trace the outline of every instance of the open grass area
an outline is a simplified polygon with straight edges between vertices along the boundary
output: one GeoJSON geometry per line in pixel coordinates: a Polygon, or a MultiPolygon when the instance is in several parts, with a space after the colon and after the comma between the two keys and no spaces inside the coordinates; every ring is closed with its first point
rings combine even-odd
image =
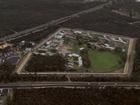
{"type": "Polygon", "coordinates": [[[118,54],[113,53],[108,51],[101,51],[89,50],[89,58],[91,63],[91,67],[94,71],[95,72],[111,72],[119,68],[121,64],[120,65],[121,60],[121,56],[118,54]]]}
{"type": "Polygon", "coordinates": [[[79,52],[80,50],[80,48],[87,48],[86,44],[77,45],[79,44],[75,45],[74,45],[71,50],[73,52],[79,52]]]}

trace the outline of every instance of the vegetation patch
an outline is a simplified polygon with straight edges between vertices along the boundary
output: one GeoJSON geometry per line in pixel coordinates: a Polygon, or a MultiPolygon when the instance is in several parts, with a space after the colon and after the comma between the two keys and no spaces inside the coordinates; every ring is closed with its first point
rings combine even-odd
{"type": "Polygon", "coordinates": [[[91,68],[94,69],[94,72],[110,72],[115,70],[119,68],[120,67],[121,57],[120,55],[112,52],[106,51],[89,50],[89,57],[91,64],[91,68]]]}

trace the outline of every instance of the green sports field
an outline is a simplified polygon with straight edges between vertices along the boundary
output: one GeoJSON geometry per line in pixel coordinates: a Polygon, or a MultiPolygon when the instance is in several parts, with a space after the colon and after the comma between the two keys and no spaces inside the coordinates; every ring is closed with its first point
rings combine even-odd
{"type": "Polygon", "coordinates": [[[93,72],[112,72],[118,69],[121,65],[120,63],[122,59],[121,60],[121,55],[119,54],[114,53],[107,51],[101,51],[89,50],[89,57],[91,64],[91,69],[95,71],[93,72]]]}

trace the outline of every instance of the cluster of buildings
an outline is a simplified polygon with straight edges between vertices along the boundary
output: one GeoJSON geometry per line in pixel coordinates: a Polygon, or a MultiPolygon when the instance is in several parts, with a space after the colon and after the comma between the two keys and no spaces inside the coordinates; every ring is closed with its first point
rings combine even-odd
{"type": "Polygon", "coordinates": [[[0,45],[0,64],[5,63],[3,62],[9,61],[11,64],[16,65],[16,64],[19,60],[22,55],[29,52],[30,50],[31,52],[32,47],[36,44],[32,42],[20,41],[22,42],[17,43],[16,45],[4,42],[1,42],[0,45]]]}
{"type": "Polygon", "coordinates": [[[67,30],[60,30],[54,34],[52,38],[44,43],[43,45],[33,52],[33,54],[39,54],[44,56],[47,55],[51,56],[55,54],[60,54],[64,57],[65,57],[67,61],[68,61],[66,65],[67,65],[68,68],[72,68],[77,65],[79,67],[81,67],[83,65],[82,58],[79,54],[75,53],[73,53],[69,50],[68,50],[67,46],[65,46],[66,37],[70,38],[69,37],[73,38],[70,36],[72,35],[71,31],[66,29],[67,30]]]}
{"type": "Polygon", "coordinates": [[[63,46],[64,41],[63,36],[64,38],[64,33],[57,33],[55,34],[54,34],[53,38],[52,38],[44,43],[44,44],[32,53],[36,54],[45,55],[50,55],[51,56],[57,53],[58,53],[59,49],[61,49],[62,44],[63,46]]]}
{"type": "Polygon", "coordinates": [[[32,49],[36,44],[34,42],[28,41],[23,41],[25,40],[21,41],[18,45],[19,49],[25,54],[29,52],[30,51],[32,51],[32,49]]]}
{"type": "MultiPolygon", "coordinates": [[[[50,39],[45,42],[42,46],[37,49],[33,51],[33,54],[37,54],[45,56],[46,55],[53,56],[51,55],[57,54],[61,54],[65,59],[66,57],[67,62],[67,66],[68,68],[81,67],[83,66],[83,61],[81,56],[79,52],[74,52],[69,49],[71,49],[75,46],[73,42],[68,42],[72,40],[78,43],[77,38],[79,38],[79,40],[83,41],[83,43],[91,46],[92,48],[97,49],[103,49],[112,51],[119,47],[123,53],[127,51],[127,47],[129,42],[128,40],[120,37],[106,35],[99,33],[97,33],[89,31],[76,30],[66,29],[60,29],[60,30],[56,32],[56,33],[52,35],[50,39]],[[65,43],[73,44],[73,46],[67,44],[65,43]]],[[[84,49],[84,47],[79,47],[79,51],[84,49]]]]}
{"type": "Polygon", "coordinates": [[[4,42],[6,43],[0,43],[0,64],[4,63],[4,62],[9,60],[10,61],[14,60],[13,61],[12,63],[15,63],[16,57],[18,60],[19,56],[19,52],[18,49],[14,48],[12,44],[8,43],[4,42]]]}
{"type": "Polygon", "coordinates": [[[67,58],[68,58],[68,62],[67,66],[68,68],[81,67],[83,66],[83,62],[82,58],[79,54],[73,53],[71,54],[69,54],[67,58]]]}
{"type": "Polygon", "coordinates": [[[120,48],[122,52],[126,52],[127,51],[127,47],[129,43],[129,40],[127,38],[119,37],[111,35],[107,35],[103,33],[99,33],[88,31],[87,32],[83,31],[74,31],[74,37],[77,36],[79,36],[81,39],[82,40],[90,45],[92,48],[101,49],[109,50],[114,51],[116,48],[120,48]]]}

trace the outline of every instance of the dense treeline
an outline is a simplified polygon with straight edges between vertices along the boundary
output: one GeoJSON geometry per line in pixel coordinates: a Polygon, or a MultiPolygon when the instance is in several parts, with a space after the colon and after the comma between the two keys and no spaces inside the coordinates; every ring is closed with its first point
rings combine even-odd
{"type": "Polygon", "coordinates": [[[35,82],[36,81],[68,81],[68,78],[66,76],[62,75],[63,76],[59,75],[61,76],[55,75],[43,75],[45,76],[35,75],[36,74],[32,75],[28,74],[30,75],[19,75],[15,74],[11,76],[9,80],[9,82],[14,82],[21,81],[19,82],[31,81],[35,82]]]}
{"type": "Polygon", "coordinates": [[[123,13],[125,10],[125,15],[127,12],[128,16],[130,16],[131,18],[138,17],[139,17],[140,13],[140,3],[138,2],[136,1],[138,0],[114,0],[113,3],[112,8],[118,10],[123,13]]]}
{"type": "Polygon", "coordinates": [[[90,13],[83,15],[80,16],[80,17],[72,19],[71,20],[60,25],[61,26],[63,26],[73,28],[78,28],[87,30],[91,30],[101,32],[111,33],[115,34],[128,36],[135,37],[140,37],[139,34],[140,36],[140,27],[139,27],[135,25],[130,25],[129,23],[133,21],[135,21],[128,17],[119,15],[120,14],[113,13],[110,8],[104,8],[101,10],[99,10],[95,12],[90,13]]]}
{"type": "Polygon", "coordinates": [[[65,71],[65,63],[66,65],[65,61],[66,62],[64,58],[65,57],[60,56],[62,55],[57,54],[52,56],[46,55],[47,56],[37,55],[33,55],[25,69],[26,71],[33,72],[50,72],[54,71],[58,72],[56,71],[62,72],[60,71],[65,71]]]}
{"type": "Polygon", "coordinates": [[[137,40],[136,49],[135,62],[134,70],[135,72],[140,71],[140,39],[137,40]]]}
{"type": "Polygon", "coordinates": [[[32,41],[38,43],[43,39],[46,38],[53,33],[59,28],[56,24],[55,26],[53,25],[49,26],[46,30],[39,32],[35,33],[31,33],[30,35],[23,37],[22,37],[18,39],[13,40],[15,41],[10,41],[16,45],[17,44],[18,46],[18,43],[24,40],[27,41],[32,41]]]}
{"type": "Polygon", "coordinates": [[[10,34],[14,32],[15,31],[19,31],[33,27],[43,24],[52,20],[72,14],[84,9],[89,9],[87,8],[93,7],[102,3],[97,2],[89,3],[83,4],[85,3],[61,3],[66,0],[61,0],[61,2],[58,0],[11,0],[3,0],[1,1],[0,2],[0,22],[1,20],[0,29],[0,36],[4,36],[6,34],[10,34]]]}
{"type": "Polygon", "coordinates": [[[57,105],[55,104],[60,105],[140,105],[140,91],[138,90],[130,89],[126,90],[128,89],[119,88],[121,89],[108,87],[109,88],[102,89],[94,88],[76,89],[57,88],[43,89],[38,89],[20,90],[14,90],[14,95],[13,100],[7,105],[57,105]]]}
{"type": "Polygon", "coordinates": [[[1,82],[5,82],[9,81],[10,77],[11,77],[12,73],[14,70],[15,66],[8,62],[6,62],[0,65],[0,80],[1,82]]]}
{"type": "Polygon", "coordinates": [[[133,76],[132,74],[133,78],[134,78],[138,80],[140,80],[140,39],[137,40],[136,48],[136,52],[135,57],[134,65],[133,76]]]}

